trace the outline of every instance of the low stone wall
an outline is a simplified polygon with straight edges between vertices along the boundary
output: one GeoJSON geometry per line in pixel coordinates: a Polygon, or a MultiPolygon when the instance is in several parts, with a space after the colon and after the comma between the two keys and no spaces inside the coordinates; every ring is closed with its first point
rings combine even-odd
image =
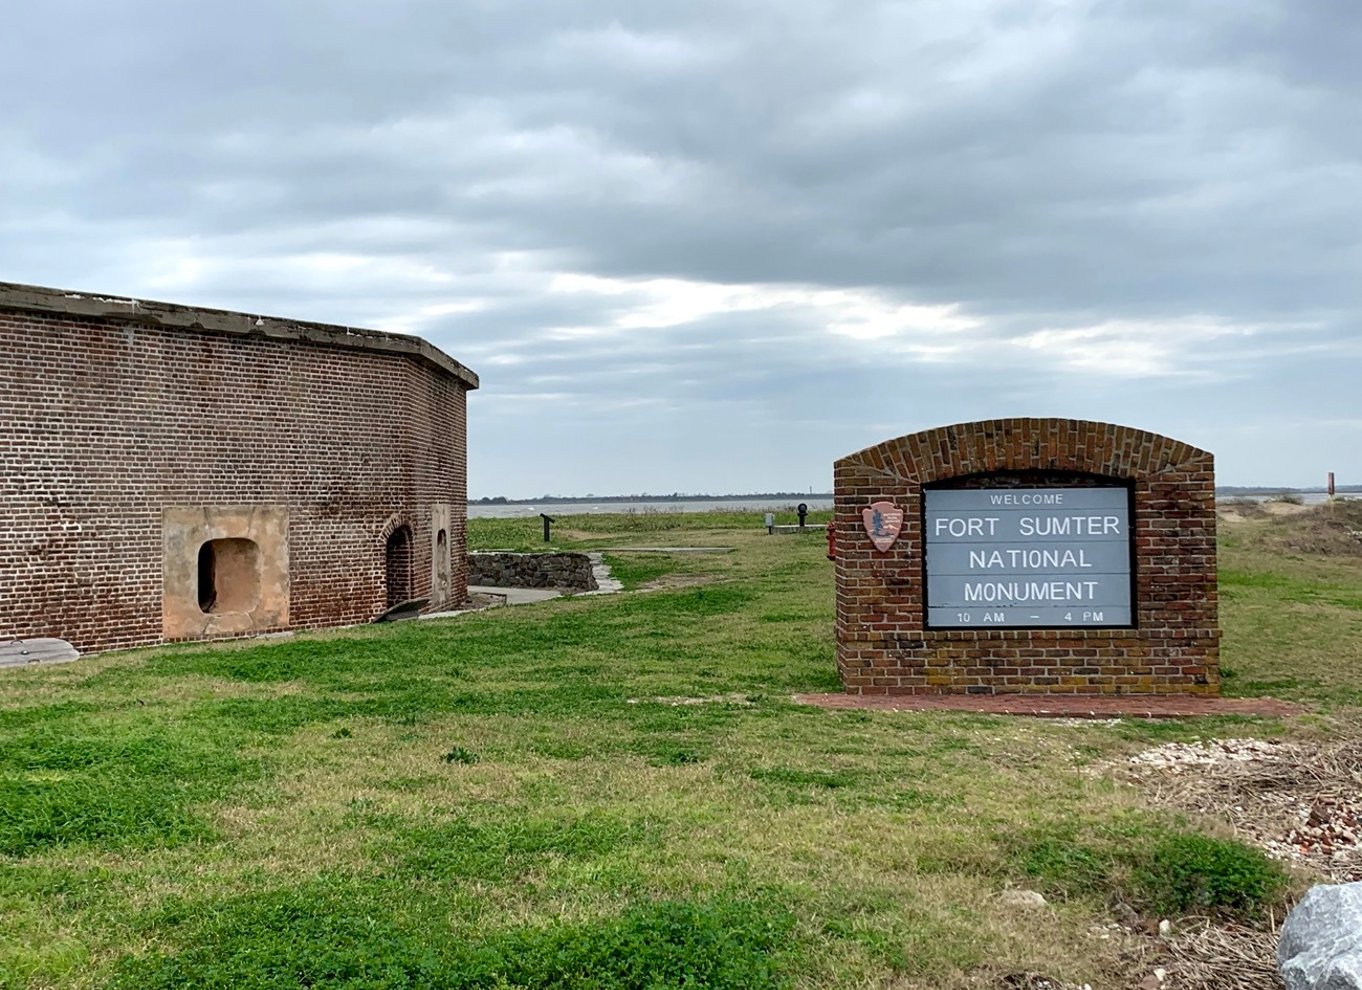
{"type": "Polygon", "coordinates": [[[597,590],[598,585],[593,574],[592,562],[585,553],[532,553],[484,552],[468,554],[469,585],[514,588],[552,588],[585,591],[597,590]]]}

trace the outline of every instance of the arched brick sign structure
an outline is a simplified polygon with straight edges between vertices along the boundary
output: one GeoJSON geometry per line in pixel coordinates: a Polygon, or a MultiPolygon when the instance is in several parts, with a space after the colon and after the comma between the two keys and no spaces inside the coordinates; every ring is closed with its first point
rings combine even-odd
{"type": "Polygon", "coordinates": [[[957,424],[892,439],[835,462],[837,665],[846,691],[864,694],[1004,693],[1133,694],[1219,694],[1213,456],[1170,438],[1128,427],[1068,419],[1010,419],[957,424]]]}

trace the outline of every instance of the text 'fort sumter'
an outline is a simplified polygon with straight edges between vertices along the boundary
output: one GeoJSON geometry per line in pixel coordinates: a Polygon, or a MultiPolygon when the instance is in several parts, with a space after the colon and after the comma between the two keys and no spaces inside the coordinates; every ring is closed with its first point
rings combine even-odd
{"type": "Polygon", "coordinates": [[[930,490],[924,493],[928,623],[932,627],[1005,626],[1063,626],[1130,625],[1131,617],[1129,494],[1125,488],[930,490]]]}

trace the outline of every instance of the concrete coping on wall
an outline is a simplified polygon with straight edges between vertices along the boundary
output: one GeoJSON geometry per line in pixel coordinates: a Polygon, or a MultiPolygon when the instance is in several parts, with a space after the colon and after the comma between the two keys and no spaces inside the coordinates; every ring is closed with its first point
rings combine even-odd
{"type": "Polygon", "coordinates": [[[0,282],[0,308],[54,315],[99,319],[112,322],[141,324],[193,332],[209,332],[355,350],[403,355],[418,359],[458,380],[467,389],[478,389],[480,380],[476,374],[420,337],[361,328],[281,318],[131,298],[82,293],[16,283],[0,282]]]}

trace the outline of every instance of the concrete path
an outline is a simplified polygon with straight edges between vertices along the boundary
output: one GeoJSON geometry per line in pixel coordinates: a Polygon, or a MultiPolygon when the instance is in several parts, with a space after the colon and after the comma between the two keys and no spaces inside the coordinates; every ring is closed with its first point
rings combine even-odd
{"type": "Polygon", "coordinates": [[[583,593],[589,595],[597,595],[618,593],[624,589],[622,583],[612,577],[609,566],[604,563],[602,552],[589,552],[588,556],[592,564],[593,576],[598,586],[596,590],[583,593]]]}

